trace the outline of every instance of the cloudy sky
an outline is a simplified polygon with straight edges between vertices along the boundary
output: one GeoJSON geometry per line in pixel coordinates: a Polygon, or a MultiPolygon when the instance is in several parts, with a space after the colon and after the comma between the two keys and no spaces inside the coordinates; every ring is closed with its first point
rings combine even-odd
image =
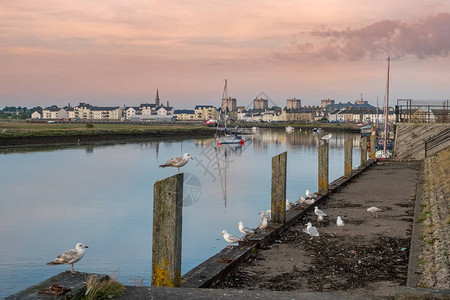
{"type": "Polygon", "coordinates": [[[154,100],[157,87],[164,103],[168,101],[177,108],[191,108],[196,104],[211,104],[219,106],[223,91],[224,79],[228,79],[228,95],[237,98],[238,104],[247,106],[262,91],[283,108],[288,97],[301,98],[304,105],[318,105],[321,99],[328,97],[337,101],[353,101],[361,96],[373,104],[382,103],[386,92],[387,56],[391,57],[390,102],[400,98],[427,99],[448,99],[450,94],[450,0],[381,0],[375,1],[345,0],[256,0],[236,1],[212,0],[182,0],[160,1],[138,0],[82,0],[72,1],[50,0],[0,0],[0,109],[4,106],[65,105],[86,102],[96,105],[136,105],[154,100]]]}

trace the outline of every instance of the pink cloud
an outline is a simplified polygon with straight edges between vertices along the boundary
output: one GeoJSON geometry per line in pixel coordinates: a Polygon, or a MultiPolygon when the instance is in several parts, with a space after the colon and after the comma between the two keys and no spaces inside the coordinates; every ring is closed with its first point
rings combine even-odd
{"type": "Polygon", "coordinates": [[[399,21],[388,20],[377,22],[367,26],[356,29],[348,28],[344,30],[338,30],[324,29],[314,30],[309,33],[311,37],[315,38],[314,43],[299,43],[295,45],[297,55],[303,55],[333,59],[346,59],[350,60],[373,59],[377,59],[384,56],[392,56],[398,59],[404,58],[408,56],[412,56],[422,59],[434,57],[445,57],[449,56],[450,50],[450,36],[448,33],[450,26],[450,13],[440,13],[435,15],[414,23],[407,23],[399,21]]]}

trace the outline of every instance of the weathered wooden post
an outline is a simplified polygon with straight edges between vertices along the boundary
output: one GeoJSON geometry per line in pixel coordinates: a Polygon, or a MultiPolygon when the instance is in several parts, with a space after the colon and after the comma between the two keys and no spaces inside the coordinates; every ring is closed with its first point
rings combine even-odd
{"type": "Polygon", "coordinates": [[[318,189],[319,194],[326,195],[328,192],[328,178],[329,180],[328,173],[329,164],[328,161],[328,149],[329,149],[327,140],[326,142],[325,140],[323,144],[319,146],[318,157],[318,189]]]}
{"type": "Polygon", "coordinates": [[[181,259],[182,237],[182,217],[183,195],[183,174],[178,174],[157,182],[154,185],[153,225],[152,260],[152,273],[151,282],[152,286],[165,287],[179,287],[181,284],[181,259]]]}
{"type": "Polygon", "coordinates": [[[271,194],[271,214],[272,212],[271,222],[283,224],[285,223],[286,207],[286,184],[287,162],[287,151],[272,158],[272,171],[271,194]]]}
{"type": "Polygon", "coordinates": [[[352,173],[352,158],[353,144],[353,140],[352,138],[348,138],[344,143],[344,176],[347,177],[351,177],[352,173]]]}
{"type": "Polygon", "coordinates": [[[376,136],[373,131],[372,134],[370,137],[370,151],[369,158],[374,159],[375,159],[376,143],[376,136]]]}
{"type": "Polygon", "coordinates": [[[365,167],[367,163],[367,137],[363,137],[360,139],[361,155],[361,164],[360,162],[361,167],[365,167]]]}

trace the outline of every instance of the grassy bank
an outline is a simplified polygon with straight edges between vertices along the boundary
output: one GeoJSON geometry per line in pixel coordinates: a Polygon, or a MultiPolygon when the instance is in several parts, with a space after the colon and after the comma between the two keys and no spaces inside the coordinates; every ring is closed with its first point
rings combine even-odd
{"type": "Polygon", "coordinates": [[[32,123],[17,121],[11,121],[7,122],[0,122],[0,146],[6,147],[13,146],[76,143],[79,141],[84,142],[117,141],[136,140],[154,138],[183,138],[190,137],[203,138],[212,137],[215,131],[214,128],[210,128],[203,125],[166,125],[152,124],[148,125],[128,124],[62,124],[32,123]]]}

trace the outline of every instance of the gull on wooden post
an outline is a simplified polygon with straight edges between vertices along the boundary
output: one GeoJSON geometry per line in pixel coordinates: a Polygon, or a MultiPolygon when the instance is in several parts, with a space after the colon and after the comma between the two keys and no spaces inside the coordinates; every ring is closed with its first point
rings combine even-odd
{"type": "Polygon", "coordinates": [[[188,163],[189,161],[189,159],[193,159],[190,155],[189,153],[186,153],[181,156],[175,157],[169,160],[165,163],[165,164],[158,166],[163,168],[168,167],[174,167],[178,168],[178,173],[182,173],[180,171],[180,167],[182,167],[188,163]]]}
{"type": "Polygon", "coordinates": [[[340,216],[338,216],[337,219],[336,223],[338,227],[339,231],[342,231],[342,229],[345,225],[344,221],[342,220],[340,216]]]}
{"type": "Polygon", "coordinates": [[[300,205],[304,204],[306,199],[305,198],[304,196],[301,196],[297,201],[298,204],[300,205]]]}
{"type": "Polygon", "coordinates": [[[321,140],[328,141],[330,138],[331,140],[332,134],[326,134],[328,135],[324,135],[322,138],[321,136],[321,140]]]}
{"type": "Polygon", "coordinates": [[[294,206],[294,204],[287,199],[286,200],[286,206],[288,209],[294,206]]]}
{"type": "Polygon", "coordinates": [[[75,272],[73,264],[81,260],[84,256],[85,252],[85,248],[89,248],[86,246],[80,243],[76,243],[75,249],[71,249],[66,251],[62,254],[57,257],[51,262],[47,263],[47,265],[51,265],[70,264],[71,266],[71,273],[77,273],[75,272]]]}
{"type": "Polygon", "coordinates": [[[239,231],[245,235],[247,235],[253,233],[254,233],[254,231],[246,226],[244,225],[242,221],[241,221],[237,224],[239,227],[239,231]]]}
{"type": "Polygon", "coordinates": [[[230,234],[225,230],[223,230],[222,233],[224,240],[230,244],[227,248],[233,248],[233,244],[237,243],[242,240],[238,237],[230,234]]]}

